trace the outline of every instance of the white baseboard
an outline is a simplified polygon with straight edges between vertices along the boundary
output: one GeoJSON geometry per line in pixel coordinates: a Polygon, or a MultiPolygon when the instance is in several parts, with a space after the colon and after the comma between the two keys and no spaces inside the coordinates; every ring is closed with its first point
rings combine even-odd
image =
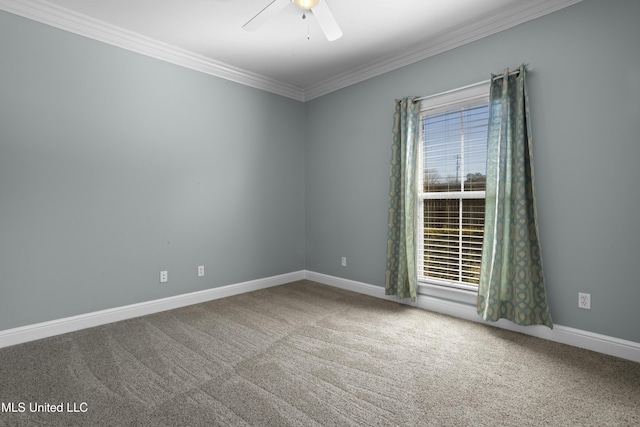
{"type": "Polygon", "coordinates": [[[220,287],[125,306],[74,316],[6,330],[0,332],[0,348],[70,332],[155,313],[213,300],[293,282],[304,279],[304,271],[289,273],[220,287]]]}
{"type": "Polygon", "coordinates": [[[392,296],[386,296],[382,287],[309,271],[300,271],[186,294],[84,314],[0,331],[0,348],[119,321],[231,296],[305,279],[359,293],[414,306],[424,309],[529,335],[626,359],[640,363],[640,343],[625,340],[559,325],[554,325],[554,330],[541,326],[522,327],[502,319],[498,322],[486,322],[477,314],[474,306],[464,304],[423,295],[419,295],[415,303],[400,301],[392,296]]]}
{"type": "Polygon", "coordinates": [[[419,295],[415,303],[408,301],[401,301],[393,296],[387,296],[383,287],[309,271],[305,271],[305,279],[351,291],[389,300],[456,317],[529,335],[622,358],[640,363],[640,343],[630,341],[555,324],[553,330],[543,326],[532,326],[526,327],[518,325],[503,319],[497,322],[487,322],[477,314],[475,306],[440,299],[423,295],[419,295]]]}

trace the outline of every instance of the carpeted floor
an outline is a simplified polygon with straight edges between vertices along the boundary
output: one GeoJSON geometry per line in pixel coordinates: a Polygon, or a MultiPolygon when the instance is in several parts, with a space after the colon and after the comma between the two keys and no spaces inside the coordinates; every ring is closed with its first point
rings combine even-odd
{"type": "Polygon", "coordinates": [[[0,350],[0,426],[42,425],[257,426],[530,426],[640,426],[640,364],[305,281],[303,281],[10,347],[0,350]],[[45,412],[61,405],[64,412],[45,412]]]}

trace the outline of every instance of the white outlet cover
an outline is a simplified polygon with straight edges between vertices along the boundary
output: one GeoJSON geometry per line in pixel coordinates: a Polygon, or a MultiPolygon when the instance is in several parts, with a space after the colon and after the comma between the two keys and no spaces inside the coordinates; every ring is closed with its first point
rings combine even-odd
{"type": "Polygon", "coordinates": [[[162,283],[166,283],[168,280],[168,272],[166,271],[161,271],[160,274],[160,282],[162,283]]]}
{"type": "Polygon", "coordinates": [[[204,266],[198,266],[198,271],[197,269],[198,277],[200,277],[204,276],[204,266]]]}
{"type": "Polygon", "coordinates": [[[587,293],[579,293],[578,303],[578,307],[580,308],[587,309],[591,309],[591,305],[590,298],[591,300],[591,295],[587,293]]]}

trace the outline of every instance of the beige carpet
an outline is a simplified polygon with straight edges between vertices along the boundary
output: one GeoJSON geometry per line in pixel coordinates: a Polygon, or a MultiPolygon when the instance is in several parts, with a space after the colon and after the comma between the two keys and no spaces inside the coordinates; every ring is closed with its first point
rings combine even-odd
{"type": "Polygon", "coordinates": [[[640,426],[640,364],[304,281],[11,347],[0,350],[0,426],[40,425],[257,426],[582,426],[640,426]],[[47,403],[57,409],[62,402],[64,412],[30,412],[34,409],[46,409],[47,403]]]}

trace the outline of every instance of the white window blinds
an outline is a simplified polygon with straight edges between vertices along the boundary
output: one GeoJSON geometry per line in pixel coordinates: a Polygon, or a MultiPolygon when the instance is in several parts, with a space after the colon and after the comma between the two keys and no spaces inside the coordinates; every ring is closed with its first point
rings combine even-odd
{"type": "Polygon", "coordinates": [[[477,291],[480,269],[484,223],[486,172],[486,142],[489,110],[487,101],[475,99],[424,112],[421,118],[422,155],[420,165],[420,177],[419,194],[421,201],[417,251],[418,279],[424,282],[477,291]]]}

